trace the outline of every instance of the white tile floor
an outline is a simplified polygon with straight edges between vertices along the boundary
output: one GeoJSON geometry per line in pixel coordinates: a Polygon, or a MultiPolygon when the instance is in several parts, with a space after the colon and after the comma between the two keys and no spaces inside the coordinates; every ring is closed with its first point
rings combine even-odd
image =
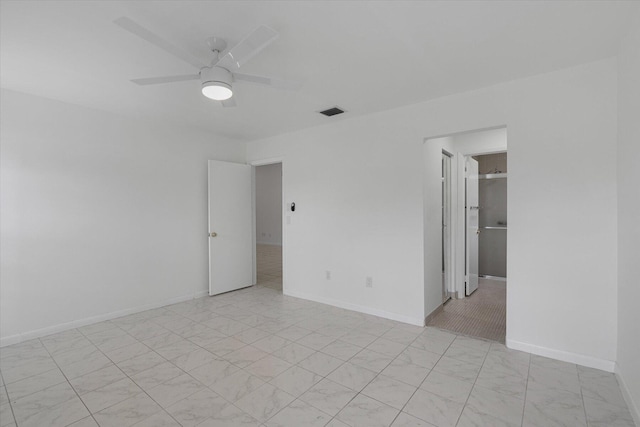
{"type": "Polygon", "coordinates": [[[119,427],[210,426],[396,426],[634,426],[614,375],[506,349],[502,344],[464,337],[433,328],[421,328],[285,296],[269,287],[254,287],[214,297],[206,297],[77,329],[0,349],[0,426],[115,426],[119,427]]]}

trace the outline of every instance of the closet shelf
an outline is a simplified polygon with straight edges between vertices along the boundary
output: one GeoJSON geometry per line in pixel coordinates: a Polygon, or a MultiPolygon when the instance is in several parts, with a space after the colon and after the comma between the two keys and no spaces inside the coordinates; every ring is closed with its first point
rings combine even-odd
{"type": "Polygon", "coordinates": [[[483,226],[485,227],[480,227],[481,229],[494,230],[507,230],[507,226],[483,226]]]}

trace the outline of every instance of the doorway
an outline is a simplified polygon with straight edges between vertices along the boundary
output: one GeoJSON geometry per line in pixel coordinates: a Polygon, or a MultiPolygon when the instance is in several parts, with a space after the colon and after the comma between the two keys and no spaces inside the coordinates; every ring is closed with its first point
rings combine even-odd
{"type": "Polygon", "coordinates": [[[272,163],[254,167],[255,181],[255,221],[256,285],[276,290],[282,292],[283,284],[283,268],[282,245],[283,240],[282,225],[282,212],[283,208],[282,189],[282,163],[272,163]]]}
{"type": "Polygon", "coordinates": [[[436,180],[435,156],[438,156],[438,177],[441,182],[437,187],[426,182],[425,203],[425,246],[430,252],[425,254],[425,265],[433,265],[427,258],[436,254],[426,237],[433,236],[438,223],[441,243],[439,251],[441,304],[434,309],[433,299],[429,303],[428,296],[435,298],[435,289],[430,291],[432,276],[425,269],[425,311],[429,314],[426,324],[458,333],[505,343],[506,332],[507,203],[506,127],[452,135],[430,139],[425,142],[426,180],[436,180]],[[442,192],[437,212],[432,205],[433,193],[436,189],[442,192]],[[437,224],[431,213],[438,212],[441,216],[437,224]]]}

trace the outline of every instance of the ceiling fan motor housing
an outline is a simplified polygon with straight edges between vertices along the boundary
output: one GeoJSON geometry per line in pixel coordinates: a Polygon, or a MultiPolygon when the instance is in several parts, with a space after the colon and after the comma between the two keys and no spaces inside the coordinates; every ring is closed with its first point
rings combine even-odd
{"type": "Polygon", "coordinates": [[[221,67],[214,66],[212,67],[206,67],[201,69],[200,75],[203,87],[210,84],[215,83],[221,83],[231,88],[232,80],[232,76],[231,72],[226,69],[221,67]]]}

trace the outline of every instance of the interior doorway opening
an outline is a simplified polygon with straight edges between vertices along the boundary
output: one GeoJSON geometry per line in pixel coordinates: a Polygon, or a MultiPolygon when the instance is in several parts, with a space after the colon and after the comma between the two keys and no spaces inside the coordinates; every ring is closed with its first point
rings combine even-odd
{"type": "Polygon", "coordinates": [[[254,166],[255,188],[255,245],[256,285],[273,289],[282,292],[283,286],[283,258],[282,254],[283,234],[282,162],[254,166]]]}
{"type": "Polygon", "coordinates": [[[426,324],[463,334],[492,340],[504,343],[506,338],[507,244],[507,153],[506,127],[451,135],[428,139],[425,144],[425,302],[426,324]],[[438,291],[441,295],[438,306],[433,300],[436,294],[430,267],[439,265],[438,291]],[[435,235],[437,229],[441,243],[437,251],[430,237],[435,235]],[[435,209],[433,191],[441,191],[439,207],[435,209]],[[439,179],[440,185],[431,185],[428,181],[439,179]],[[436,211],[440,217],[434,218],[436,211]]]}

